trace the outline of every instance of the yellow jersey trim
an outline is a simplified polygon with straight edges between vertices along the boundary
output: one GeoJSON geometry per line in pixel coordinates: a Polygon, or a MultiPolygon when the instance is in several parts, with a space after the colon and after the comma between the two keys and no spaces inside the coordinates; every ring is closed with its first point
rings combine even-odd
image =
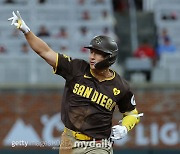
{"type": "Polygon", "coordinates": [[[56,59],[56,64],[54,69],[53,67],[53,73],[55,74],[57,71],[58,61],[59,57],[58,59],[59,55],[57,52],[56,59]]]}
{"type": "Polygon", "coordinates": [[[85,74],[84,73],[84,78],[93,78],[89,76],[88,76],[85,74]]]}
{"type": "MultiPolygon", "coordinates": [[[[115,78],[115,71],[111,70],[113,72],[113,76],[108,78],[105,78],[104,80],[98,81],[101,82],[111,80],[115,78]]],[[[91,72],[92,76],[96,78],[91,69],[90,70],[90,74],[91,72]]]]}

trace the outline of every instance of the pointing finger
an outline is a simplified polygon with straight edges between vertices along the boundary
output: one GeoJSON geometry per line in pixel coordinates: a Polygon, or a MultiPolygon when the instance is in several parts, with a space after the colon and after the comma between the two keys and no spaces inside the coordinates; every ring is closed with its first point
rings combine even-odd
{"type": "Polygon", "coordinates": [[[14,11],[12,13],[14,17],[18,17],[17,16],[14,11]]]}
{"type": "Polygon", "coordinates": [[[8,19],[8,21],[13,20],[14,17],[12,17],[8,19]]]}
{"type": "Polygon", "coordinates": [[[23,19],[22,18],[18,10],[17,11],[17,15],[19,19],[23,19]]]}

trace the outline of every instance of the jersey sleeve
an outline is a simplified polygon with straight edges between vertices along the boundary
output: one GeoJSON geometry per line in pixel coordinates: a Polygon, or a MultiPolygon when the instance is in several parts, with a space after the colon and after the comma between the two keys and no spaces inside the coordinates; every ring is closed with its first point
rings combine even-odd
{"type": "Polygon", "coordinates": [[[128,90],[118,104],[119,111],[122,113],[130,111],[135,109],[136,105],[135,98],[134,99],[134,94],[129,90],[128,90]]]}
{"type": "Polygon", "coordinates": [[[72,60],[72,58],[66,55],[57,53],[56,68],[54,68],[54,73],[61,76],[66,80],[68,80],[72,79],[78,69],[78,60],[72,60]]]}

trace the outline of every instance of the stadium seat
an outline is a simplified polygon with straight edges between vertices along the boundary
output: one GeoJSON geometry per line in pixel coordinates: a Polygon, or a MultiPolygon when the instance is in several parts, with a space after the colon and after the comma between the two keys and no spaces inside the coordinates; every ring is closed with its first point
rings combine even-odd
{"type": "Polygon", "coordinates": [[[5,73],[0,77],[0,83],[28,83],[32,84],[37,83],[55,83],[61,79],[57,76],[51,75],[51,67],[42,60],[36,59],[37,55],[31,51],[26,55],[22,55],[21,48],[22,43],[26,42],[24,38],[22,33],[17,34],[14,29],[7,20],[11,15],[13,11],[19,10],[23,18],[27,24],[35,34],[37,34],[40,26],[44,25],[50,33],[50,37],[41,37],[53,50],[67,54],[75,58],[82,58],[87,60],[88,53],[82,53],[81,50],[83,46],[88,45],[93,36],[103,33],[102,32],[105,25],[107,27],[112,35],[114,33],[113,28],[113,20],[111,17],[113,14],[111,1],[105,0],[104,3],[97,3],[96,0],[86,0],[84,5],[80,5],[77,0],[47,0],[43,3],[40,3],[36,0],[28,1],[20,0],[16,0],[14,4],[4,4],[4,0],[0,0],[0,19],[1,23],[0,28],[0,45],[7,47],[7,54],[1,55],[0,60],[1,60],[0,65],[1,64],[0,70],[5,73]],[[56,34],[57,34],[60,27],[66,27],[69,35],[67,39],[60,38],[56,38],[56,34]],[[92,20],[88,22],[79,19],[82,11],[86,10],[87,8],[91,14],[92,20]],[[91,34],[86,38],[81,37],[78,33],[80,26],[87,26],[91,34]],[[102,17],[102,11],[107,9],[108,18],[104,19],[102,17]],[[66,46],[68,51],[61,51],[62,46],[66,46]],[[27,61],[27,57],[29,58],[27,61]]]}

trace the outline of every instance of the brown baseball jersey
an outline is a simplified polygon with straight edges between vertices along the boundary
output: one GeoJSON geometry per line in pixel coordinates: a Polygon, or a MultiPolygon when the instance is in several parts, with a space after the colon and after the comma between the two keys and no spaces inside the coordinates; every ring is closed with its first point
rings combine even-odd
{"type": "Polygon", "coordinates": [[[130,89],[128,83],[123,79],[115,72],[113,70],[113,76],[101,82],[96,79],[92,74],[90,68],[89,63],[83,60],[77,59],[72,60],[70,57],[60,54],[58,54],[57,63],[55,70],[54,70],[56,74],[60,75],[66,80],[62,102],[61,107],[61,118],[65,126],[66,127],[72,130],[80,132],[97,139],[109,138],[111,132],[113,111],[114,111],[116,105],[117,105],[121,113],[135,109],[135,103],[133,94],[130,89]]]}

